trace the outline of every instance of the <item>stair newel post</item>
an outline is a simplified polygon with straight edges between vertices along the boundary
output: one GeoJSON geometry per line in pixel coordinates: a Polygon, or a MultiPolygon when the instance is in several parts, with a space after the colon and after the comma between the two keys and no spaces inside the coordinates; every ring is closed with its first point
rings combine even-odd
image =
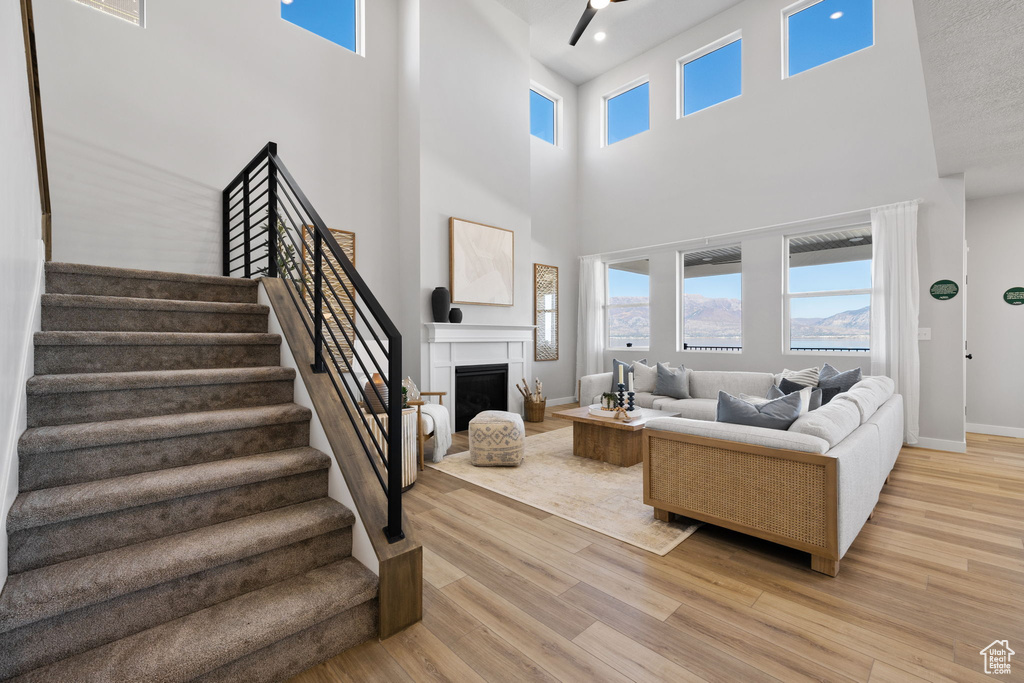
{"type": "Polygon", "coordinates": [[[244,278],[251,278],[251,224],[249,211],[250,207],[250,184],[249,175],[247,172],[243,178],[243,197],[241,202],[243,218],[243,246],[244,278]]]}
{"type": "Polygon", "coordinates": [[[267,144],[268,156],[267,170],[268,176],[268,259],[267,276],[273,278],[278,277],[277,251],[278,231],[278,212],[277,189],[278,185],[276,160],[277,144],[272,142],[267,144]]]}
{"type": "Polygon", "coordinates": [[[325,373],[327,369],[323,353],[324,338],[323,331],[322,292],[323,266],[322,236],[319,227],[314,225],[313,231],[314,235],[314,252],[313,256],[314,266],[314,359],[312,366],[315,373],[325,373]]]}
{"type": "Polygon", "coordinates": [[[388,338],[388,397],[387,401],[388,419],[387,441],[388,445],[387,474],[388,524],[384,531],[389,542],[394,543],[406,537],[402,529],[403,445],[402,392],[402,350],[401,337],[388,338]]]}
{"type": "Polygon", "coordinates": [[[223,236],[222,274],[226,277],[230,275],[230,192],[229,188],[225,188],[222,193],[222,214],[223,236]]]}

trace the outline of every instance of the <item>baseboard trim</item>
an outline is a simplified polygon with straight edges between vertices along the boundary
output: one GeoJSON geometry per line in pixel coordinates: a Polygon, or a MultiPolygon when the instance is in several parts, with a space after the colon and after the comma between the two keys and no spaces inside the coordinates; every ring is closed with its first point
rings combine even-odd
{"type": "Polygon", "coordinates": [[[548,399],[546,405],[549,406],[559,406],[569,404],[576,403],[576,398],[572,396],[567,397],[552,399],[548,399]]]}
{"type": "Polygon", "coordinates": [[[1015,438],[1024,438],[1024,428],[1010,427],[983,424],[969,423],[966,427],[967,432],[989,435],[1000,436],[1015,438]]]}
{"type": "Polygon", "coordinates": [[[960,442],[949,440],[919,437],[918,443],[912,447],[918,448],[957,453],[966,453],[967,447],[965,442],[960,442]]]}

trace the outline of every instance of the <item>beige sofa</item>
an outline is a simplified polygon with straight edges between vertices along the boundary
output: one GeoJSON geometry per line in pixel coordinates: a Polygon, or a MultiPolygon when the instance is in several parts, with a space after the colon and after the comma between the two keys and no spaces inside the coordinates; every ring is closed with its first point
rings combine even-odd
{"type": "MultiPolygon", "coordinates": [[[[648,394],[637,395],[639,405],[681,413],[684,417],[651,419],[644,431],[644,502],[655,508],[655,516],[666,521],[673,513],[715,524],[811,553],[811,569],[835,576],[842,558],[870,516],[903,444],[903,398],[894,392],[893,381],[886,377],[868,377],[820,408],[799,418],[787,431],[714,422],[718,391],[764,396],[775,378],[772,374],[692,371],[689,376],[690,399],[674,399],[648,394]]],[[[599,396],[611,383],[611,373],[582,378],[580,388],[599,396]]]]}

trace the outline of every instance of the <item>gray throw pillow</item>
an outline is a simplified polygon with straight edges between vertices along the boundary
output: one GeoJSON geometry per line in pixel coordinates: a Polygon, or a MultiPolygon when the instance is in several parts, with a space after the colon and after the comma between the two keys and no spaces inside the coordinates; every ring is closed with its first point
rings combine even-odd
{"type": "Polygon", "coordinates": [[[848,391],[862,379],[862,371],[859,367],[845,372],[841,372],[826,362],[819,375],[819,386],[823,392],[822,404],[828,404],[835,395],[848,391]]]}
{"type": "Polygon", "coordinates": [[[666,396],[677,399],[686,399],[690,398],[685,366],[681,366],[674,370],[666,363],[657,363],[657,377],[655,395],[666,396]]]}
{"type": "MultiPolygon", "coordinates": [[[[800,391],[807,387],[783,378],[778,387],[773,387],[779,395],[786,395],[800,391]]],[[[826,391],[819,387],[812,390],[807,413],[821,407],[826,391]]],[[[780,396],[773,396],[770,389],[769,394],[769,398],[777,398],[780,396]]],[[[828,397],[829,399],[839,392],[835,391],[828,397]]]]}
{"type": "Polygon", "coordinates": [[[800,417],[801,405],[801,398],[799,392],[787,395],[768,402],[760,406],[750,404],[721,390],[719,394],[716,418],[718,422],[753,426],[779,430],[786,430],[800,417]]]}
{"type": "MultiPolygon", "coordinates": [[[[610,392],[613,393],[618,393],[619,373],[619,367],[622,366],[623,370],[623,384],[626,385],[626,390],[628,390],[628,376],[631,371],[632,373],[633,364],[620,361],[616,359],[613,359],[613,371],[612,382],[610,392]]],[[[645,364],[648,362],[646,358],[636,362],[645,364]]]]}

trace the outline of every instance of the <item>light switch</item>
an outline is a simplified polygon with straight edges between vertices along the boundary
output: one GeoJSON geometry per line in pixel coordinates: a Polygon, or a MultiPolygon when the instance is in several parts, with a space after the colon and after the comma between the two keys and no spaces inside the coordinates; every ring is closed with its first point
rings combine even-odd
{"type": "Polygon", "coordinates": [[[918,335],[918,340],[932,340],[932,333],[931,328],[919,328],[918,335]]]}

